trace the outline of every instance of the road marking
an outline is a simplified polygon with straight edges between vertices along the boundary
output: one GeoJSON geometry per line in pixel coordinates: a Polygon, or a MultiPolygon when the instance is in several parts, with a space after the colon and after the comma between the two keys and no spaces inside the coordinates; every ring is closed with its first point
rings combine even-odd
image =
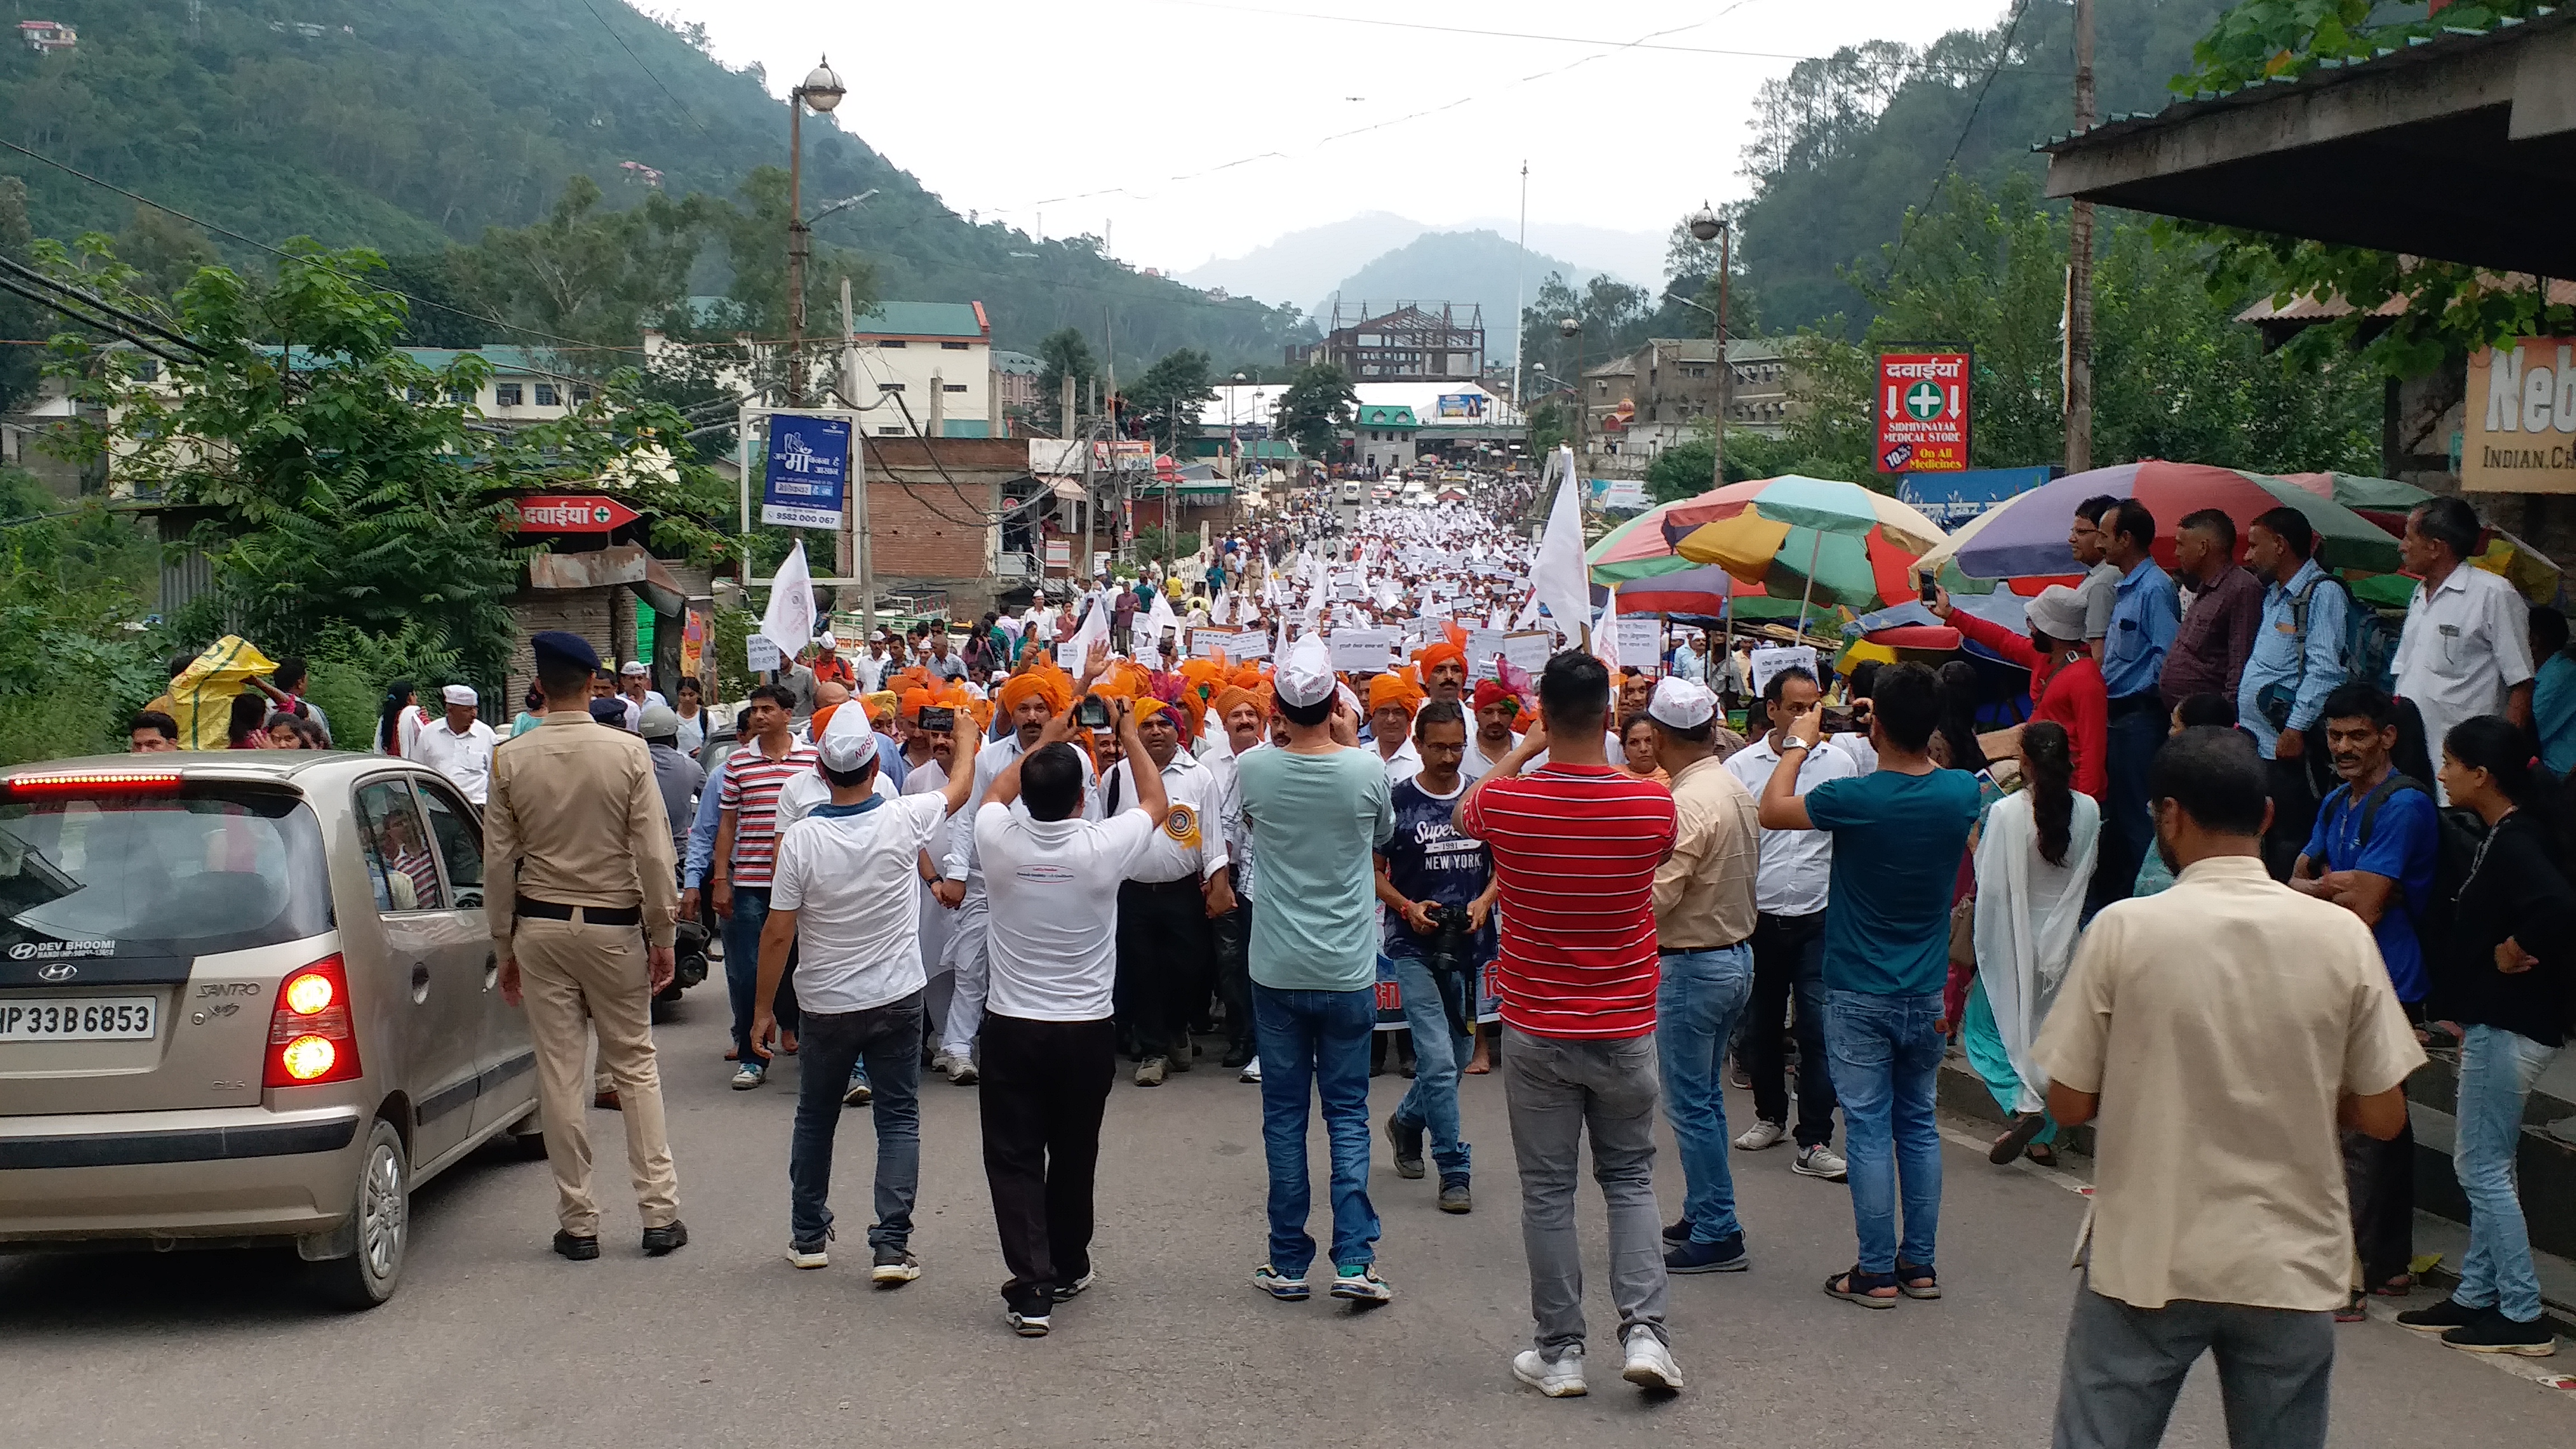
{"type": "MultiPolygon", "coordinates": [[[[2552,1361],[2505,1354],[2477,1354],[2467,1355],[2503,1372],[2547,1388],[2576,1393],[2576,1375],[2550,1365],[2552,1361]]],[[[2093,1193],[2092,1185],[2065,1171],[2043,1167],[2025,1158],[2017,1158],[2011,1166],[2089,1200],[2093,1193]]],[[[2365,1300],[2368,1318],[2410,1338],[2428,1339],[2434,1347],[2442,1347],[2436,1336],[2419,1334],[2396,1323],[2398,1310],[2382,1299],[2365,1300]]],[[[1943,1139],[1957,1146],[1983,1153],[1991,1147],[1991,1141],[1947,1125],[1937,1128],[1943,1139]]],[[[2559,1341],[2562,1352],[2572,1346],[2564,1337],[2559,1341]]]]}

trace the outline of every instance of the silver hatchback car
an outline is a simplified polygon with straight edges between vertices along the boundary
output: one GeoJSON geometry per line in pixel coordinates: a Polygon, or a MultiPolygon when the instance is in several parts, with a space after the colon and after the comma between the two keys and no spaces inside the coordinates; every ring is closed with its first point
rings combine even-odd
{"type": "Polygon", "coordinates": [[[104,756],[0,771],[0,1252],[121,1243],[170,1248],[293,1243],[330,1299],[361,1309],[387,1300],[403,1272],[411,1190],[489,1139],[508,1132],[539,1151],[532,1050],[523,1014],[502,1001],[483,909],[482,831],[477,810],[435,773],[403,761],[347,753],[247,752],[104,756]]]}

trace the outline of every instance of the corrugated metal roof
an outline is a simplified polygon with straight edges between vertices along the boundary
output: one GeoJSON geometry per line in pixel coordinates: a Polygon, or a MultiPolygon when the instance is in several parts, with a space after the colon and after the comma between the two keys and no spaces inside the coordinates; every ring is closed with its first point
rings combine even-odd
{"type": "Polygon", "coordinates": [[[986,340],[990,334],[979,303],[882,301],[855,317],[855,331],[858,336],[930,337],[986,340]]]}
{"type": "MultiPolygon", "coordinates": [[[[2234,320],[2249,323],[2326,321],[2349,316],[2352,308],[2340,295],[2298,297],[2287,305],[2277,307],[2267,297],[2241,311],[2234,320]]],[[[2551,305],[2576,304],[2576,280],[2551,279],[2548,300],[2551,305]]],[[[2400,294],[2371,309],[2370,315],[2388,317],[2401,315],[2408,310],[2408,298],[2400,294]]],[[[2509,290],[2528,289],[2528,280],[2517,276],[2491,278],[2492,285],[2509,290]]]]}
{"type": "Polygon", "coordinates": [[[2224,108],[2267,102],[2293,90],[2326,88],[2447,57],[2498,42],[2523,28],[2555,29],[2576,23],[2576,8],[2559,6],[2537,10],[2527,18],[2505,17],[2489,28],[2446,27],[2436,35],[2412,38],[2402,45],[2383,47],[2367,58],[2323,60],[2299,74],[2261,79],[2230,91],[2200,91],[2152,113],[2113,113],[2086,130],[2060,134],[2033,145],[2033,150],[2051,154],[2080,145],[2089,145],[2177,123],[2224,108]]]}

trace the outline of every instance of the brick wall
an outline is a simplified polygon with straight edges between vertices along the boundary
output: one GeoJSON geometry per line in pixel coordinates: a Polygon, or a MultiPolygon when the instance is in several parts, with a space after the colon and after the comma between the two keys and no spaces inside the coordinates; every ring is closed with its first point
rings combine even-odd
{"type": "Polygon", "coordinates": [[[612,598],[623,586],[604,586],[595,588],[563,590],[521,590],[508,601],[516,627],[507,672],[506,693],[501,701],[487,701],[486,722],[502,728],[519,711],[524,694],[534,683],[533,655],[527,640],[538,631],[561,630],[576,634],[591,643],[605,661],[612,653],[611,622],[612,598]]]}
{"type": "Polygon", "coordinates": [[[866,462],[874,573],[881,589],[933,588],[947,591],[953,615],[963,617],[990,609],[999,581],[991,576],[999,544],[998,527],[984,521],[1000,504],[1002,484],[1027,475],[1028,445],[1023,439],[869,439],[866,462]]]}

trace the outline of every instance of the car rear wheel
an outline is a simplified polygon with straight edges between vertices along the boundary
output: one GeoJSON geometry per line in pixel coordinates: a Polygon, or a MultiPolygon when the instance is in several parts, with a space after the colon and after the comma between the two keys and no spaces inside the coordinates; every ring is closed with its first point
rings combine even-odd
{"type": "Polygon", "coordinates": [[[378,1118],[369,1132],[353,1205],[355,1248],[348,1256],[313,1264],[318,1288],[326,1299],[346,1309],[361,1310],[377,1307],[394,1295],[403,1268],[408,1246],[410,1180],[407,1157],[399,1134],[391,1123],[378,1118]]]}

